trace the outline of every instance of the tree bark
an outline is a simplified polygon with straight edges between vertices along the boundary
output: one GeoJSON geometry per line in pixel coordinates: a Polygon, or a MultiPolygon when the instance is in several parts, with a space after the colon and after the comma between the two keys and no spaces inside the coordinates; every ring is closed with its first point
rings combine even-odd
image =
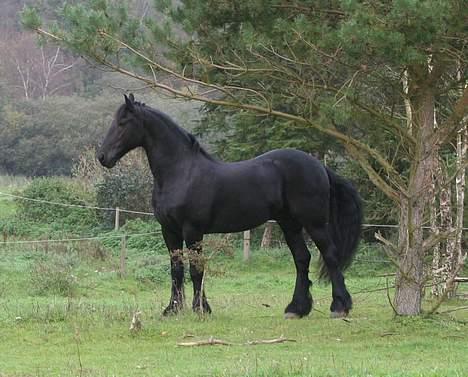
{"type": "MultiPolygon", "coordinates": [[[[464,128],[460,130],[457,136],[457,157],[456,194],[456,222],[455,247],[452,265],[454,270],[456,270],[458,262],[466,259],[467,251],[463,248],[462,241],[464,210],[465,189],[466,181],[466,168],[468,144],[468,125],[465,124],[464,128]]],[[[454,294],[458,285],[456,282],[452,293],[454,294]]]]}
{"type": "MultiPolygon", "coordinates": [[[[438,172],[440,169],[440,161],[436,157],[434,171],[432,178],[431,197],[432,195],[430,206],[431,206],[430,215],[431,232],[434,237],[439,237],[440,233],[439,224],[438,202],[437,191],[439,186],[437,180],[438,172]]],[[[441,280],[438,276],[438,272],[440,267],[441,253],[441,243],[440,241],[435,244],[433,248],[432,265],[432,271],[433,283],[431,291],[433,296],[439,296],[440,292],[439,287],[441,286],[437,283],[441,280]]]]}
{"type": "MultiPolygon", "coordinates": [[[[450,234],[454,232],[452,217],[452,186],[448,176],[447,168],[443,167],[442,162],[436,158],[433,178],[436,190],[432,194],[435,199],[438,195],[439,201],[438,211],[435,225],[437,229],[435,233],[438,234],[442,233],[446,234],[450,234]]],[[[456,246],[454,238],[450,236],[438,243],[433,250],[432,277],[433,285],[432,290],[432,294],[437,297],[443,295],[446,289],[446,282],[452,272],[453,261],[456,256],[456,246]]],[[[437,207],[432,209],[437,212],[437,207]]]]}
{"type": "Polygon", "coordinates": [[[413,123],[413,133],[417,142],[415,147],[414,158],[411,163],[408,187],[408,197],[401,197],[400,206],[399,248],[400,252],[399,265],[395,283],[396,289],[394,301],[394,307],[398,315],[419,315],[421,311],[421,306],[424,289],[424,257],[425,253],[424,244],[423,226],[425,221],[426,208],[430,201],[431,175],[434,159],[437,155],[435,146],[430,142],[434,131],[434,108],[435,100],[433,91],[427,80],[427,67],[419,67],[419,71],[409,72],[410,81],[409,86],[409,94],[412,107],[413,123]]]}
{"type": "Polygon", "coordinates": [[[424,283],[424,260],[422,250],[422,217],[421,206],[411,206],[406,199],[402,200],[400,221],[399,238],[399,248],[401,251],[399,263],[399,268],[396,275],[394,307],[398,315],[416,315],[420,314],[424,283]]]}

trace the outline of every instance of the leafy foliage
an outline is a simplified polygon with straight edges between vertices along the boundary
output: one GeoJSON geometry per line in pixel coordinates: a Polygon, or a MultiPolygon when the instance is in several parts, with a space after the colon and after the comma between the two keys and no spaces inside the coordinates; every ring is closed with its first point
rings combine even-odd
{"type": "MultiPolygon", "coordinates": [[[[174,67],[166,59],[176,62],[184,76],[226,89],[216,94],[235,103],[262,107],[305,119],[302,123],[284,118],[271,118],[266,111],[262,117],[212,104],[205,107],[205,115],[197,130],[199,134],[211,139],[219,155],[230,160],[248,158],[270,149],[293,146],[323,157],[333,149],[333,155],[342,155],[345,149],[355,157],[381,190],[387,207],[397,191],[408,183],[414,151],[413,136],[408,134],[401,82],[403,72],[408,66],[412,74],[428,64],[427,55],[431,51],[434,65],[442,72],[436,84],[439,103],[445,106],[452,87],[458,64],[447,51],[460,51],[460,58],[464,60],[462,29],[464,21],[461,2],[455,0],[446,2],[426,1],[420,4],[412,1],[362,3],[358,1],[335,2],[305,1],[295,4],[261,0],[233,2],[182,1],[178,3],[160,0],[147,17],[140,17],[122,3],[115,5],[100,0],[65,6],[57,35],[64,44],[116,70],[120,67],[138,66],[142,75],[151,81],[160,64],[167,66],[161,73],[165,75],[174,67]],[[186,34],[178,32],[181,26],[186,34]],[[380,182],[375,176],[384,177],[380,182]]],[[[439,111],[441,122],[448,112],[439,111]]],[[[377,205],[372,193],[367,199],[377,205]]]]}
{"type": "MultiPolygon", "coordinates": [[[[84,185],[89,187],[93,187],[96,193],[96,202],[99,207],[104,208],[119,208],[143,212],[152,213],[151,199],[153,183],[153,177],[147,162],[146,157],[142,151],[135,151],[131,152],[126,156],[111,170],[105,169],[96,161],[94,149],[84,150],[73,170],[74,177],[84,185]]],[[[99,216],[109,227],[113,225],[115,216],[114,212],[106,211],[102,211],[99,216]]],[[[141,215],[123,212],[121,212],[120,217],[122,224],[128,219],[141,217],[141,215]]],[[[143,215],[146,218],[151,217],[143,215]]]]}
{"type": "Polygon", "coordinates": [[[21,192],[22,196],[39,201],[33,201],[18,199],[16,216],[22,221],[39,223],[52,225],[65,231],[73,229],[75,231],[81,228],[88,229],[99,225],[97,213],[94,210],[56,205],[40,202],[44,201],[56,203],[61,203],[81,206],[90,206],[95,205],[95,198],[92,192],[84,190],[82,186],[69,179],[61,178],[36,178],[21,192]]]}
{"type": "MultiPolygon", "coordinates": [[[[128,265],[129,273],[139,282],[143,284],[150,284],[166,282],[170,275],[170,265],[169,263],[167,249],[160,231],[160,225],[153,219],[146,219],[139,219],[127,220],[124,226],[120,228],[118,232],[113,232],[110,234],[125,234],[129,235],[126,242],[127,253],[132,255],[132,258],[128,260],[128,265]],[[138,236],[130,236],[133,234],[138,234],[138,236]]],[[[104,245],[113,252],[114,256],[119,256],[121,251],[121,238],[107,238],[102,240],[103,245],[104,245]]]]}

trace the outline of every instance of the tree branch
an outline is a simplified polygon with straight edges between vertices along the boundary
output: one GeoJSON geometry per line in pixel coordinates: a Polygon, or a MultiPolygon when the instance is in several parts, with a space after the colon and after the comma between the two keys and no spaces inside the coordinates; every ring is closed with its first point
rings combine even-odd
{"type": "MultiPolygon", "coordinates": [[[[205,82],[197,79],[189,78],[182,74],[149,58],[139,51],[133,48],[126,43],[103,31],[98,31],[99,35],[110,39],[145,61],[150,66],[165,73],[170,76],[191,84],[203,86],[225,94],[230,100],[209,97],[201,95],[190,90],[184,91],[158,81],[155,76],[149,78],[123,68],[117,63],[111,62],[109,58],[92,51],[88,52],[97,62],[113,70],[142,81],[150,87],[162,89],[176,96],[221,106],[236,108],[280,118],[309,126],[340,141],[345,147],[352,146],[354,158],[360,155],[358,159],[374,181],[388,196],[395,200],[398,198],[397,191],[387,184],[370,166],[363,154],[367,154],[379,164],[391,178],[393,184],[404,193],[404,183],[395,169],[378,151],[366,144],[354,138],[339,131],[334,127],[325,127],[302,116],[272,109],[270,102],[266,107],[250,103],[245,103],[232,92],[225,87],[205,82]]],[[[57,42],[65,42],[62,38],[37,27],[36,32],[57,42]]],[[[263,102],[266,98],[253,89],[233,87],[237,90],[254,92],[263,102]]]]}
{"type": "Polygon", "coordinates": [[[453,107],[452,113],[448,119],[444,122],[434,134],[432,143],[435,145],[443,145],[449,142],[453,138],[454,138],[458,131],[464,127],[464,120],[468,115],[468,86],[465,87],[461,96],[457,101],[453,107]]]}

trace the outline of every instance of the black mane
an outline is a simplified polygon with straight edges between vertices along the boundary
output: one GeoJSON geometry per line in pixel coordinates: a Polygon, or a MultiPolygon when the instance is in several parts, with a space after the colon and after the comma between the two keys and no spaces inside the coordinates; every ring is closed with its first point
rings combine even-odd
{"type": "Polygon", "coordinates": [[[180,126],[169,116],[161,111],[148,106],[143,103],[135,101],[136,108],[139,109],[141,114],[155,118],[170,128],[181,134],[186,140],[190,147],[193,152],[202,154],[206,157],[210,159],[215,160],[203,147],[194,135],[180,126]]]}

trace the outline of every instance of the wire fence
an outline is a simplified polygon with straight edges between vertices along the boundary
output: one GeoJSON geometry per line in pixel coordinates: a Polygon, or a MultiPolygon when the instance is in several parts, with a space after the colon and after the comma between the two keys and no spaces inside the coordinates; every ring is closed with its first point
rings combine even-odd
{"type": "MultiPolygon", "coordinates": [[[[31,198],[9,193],[0,192],[0,197],[21,200],[35,202],[55,206],[93,210],[115,212],[116,216],[116,230],[118,227],[118,216],[119,212],[148,216],[154,216],[154,214],[150,212],[139,211],[121,208],[119,207],[114,208],[75,204],[50,201],[42,199],[31,198]]],[[[25,244],[51,242],[75,242],[95,240],[117,238],[123,237],[120,235],[102,235],[102,236],[55,239],[47,239],[25,240],[5,241],[0,244],[4,245],[9,244],[25,244]]],[[[388,228],[393,229],[398,228],[398,224],[372,224],[366,223],[361,225],[365,228],[388,228]]],[[[160,233],[160,231],[155,232],[130,234],[126,235],[130,237],[138,237],[160,233]]],[[[277,223],[273,220],[269,220],[268,223],[277,223]]],[[[468,230],[465,226],[462,230],[464,231],[468,230]]],[[[430,229],[430,227],[426,227],[425,228],[430,229]]],[[[375,263],[379,263],[377,260],[375,263]]]]}
{"type": "Polygon", "coordinates": [[[66,207],[73,208],[79,208],[93,210],[98,210],[105,211],[114,212],[118,211],[127,213],[144,215],[153,216],[153,213],[125,209],[118,207],[114,208],[106,207],[101,207],[84,205],[64,203],[58,202],[49,201],[41,199],[30,198],[18,195],[8,193],[0,192],[0,196],[7,197],[14,199],[18,199],[26,201],[36,202],[50,205],[66,207]]]}
{"type": "MultiPolygon", "coordinates": [[[[44,239],[26,240],[22,240],[6,241],[0,242],[0,245],[28,244],[58,243],[75,242],[88,241],[108,239],[121,239],[123,235],[110,234],[112,235],[105,235],[90,237],[71,238],[57,239],[44,239]]],[[[150,235],[159,234],[161,231],[153,231],[155,232],[139,233],[126,233],[125,236],[130,237],[141,237],[150,235]]]]}
{"type": "MultiPolygon", "coordinates": [[[[127,268],[126,265],[126,242],[127,238],[141,237],[161,234],[161,229],[151,232],[137,233],[111,234],[87,237],[83,237],[52,239],[16,240],[10,241],[4,240],[0,245],[42,244],[96,241],[110,239],[120,239],[122,248],[120,258],[120,267],[119,272],[120,276],[125,276],[127,268]]],[[[118,207],[114,208],[55,202],[42,199],[30,198],[14,194],[0,192],[0,198],[7,198],[41,203],[53,206],[57,206],[111,212],[115,212],[116,228],[118,230],[119,212],[147,216],[154,216],[152,212],[137,211],[118,207]]],[[[395,264],[391,260],[382,258],[368,258],[365,256],[356,258],[356,262],[372,265],[376,264],[389,266],[395,264]]],[[[380,283],[376,285],[355,293],[357,295],[381,291],[387,291],[394,288],[394,285],[388,286],[382,286],[380,283]]],[[[400,226],[396,224],[374,224],[366,223],[362,224],[363,228],[381,228],[396,229],[400,226]]],[[[273,219],[268,223],[277,223],[273,219]]],[[[465,227],[461,229],[465,232],[468,228],[465,227]]],[[[245,253],[245,237],[244,239],[244,255],[245,253]]],[[[431,227],[423,227],[427,229],[431,229],[431,227]]]]}

